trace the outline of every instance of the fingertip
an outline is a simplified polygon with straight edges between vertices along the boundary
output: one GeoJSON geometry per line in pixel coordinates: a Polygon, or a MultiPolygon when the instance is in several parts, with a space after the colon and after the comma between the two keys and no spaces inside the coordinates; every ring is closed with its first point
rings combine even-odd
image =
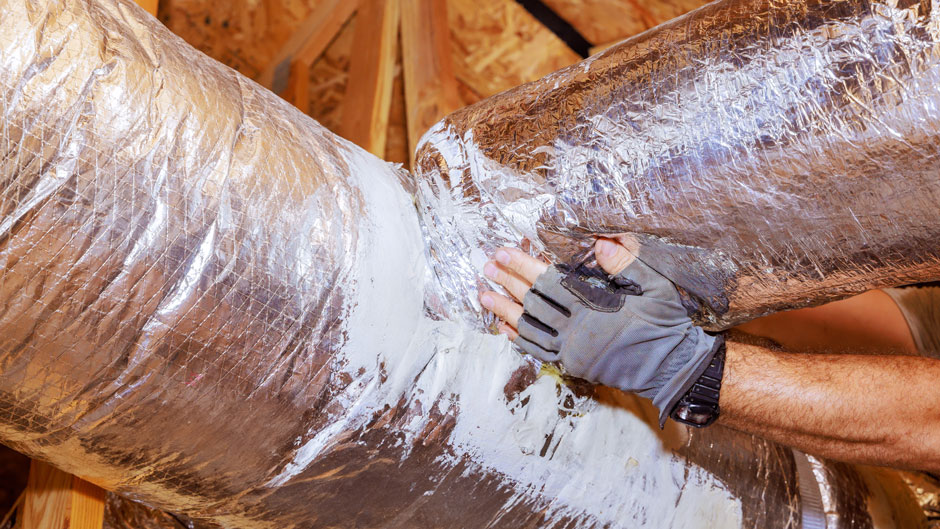
{"type": "Polygon", "coordinates": [[[486,291],[481,294],[479,298],[480,302],[486,309],[491,310],[495,304],[495,298],[493,297],[493,293],[489,291],[486,291]]]}
{"type": "Polygon", "coordinates": [[[543,273],[550,266],[542,260],[534,257],[519,249],[514,248],[500,247],[493,255],[493,260],[506,270],[518,276],[527,281],[530,285],[534,283],[537,277],[543,273]]]}
{"type": "Polygon", "coordinates": [[[506,335],[510,341],[514,341],[518,335],[518,334],[510,325],[505,322],[500,322],[497,328],[499,334],[506,335]]]}
{"type": "Polygon", "coordinates": [[[603,238],[598,238],[595,244],[595,253],[598,263],[604,271],[611,275],[615,275],[623,271],[634,260],[635,256],[619,243],[609,239],[603,238]]]}
{"type": "Polygon", "coordinates": [[[640,246],[639,241],[634,234],[623,234],[611,237],[609,237],[625,248],[631,255],[635,256],[639,255],[639,248],[640,246]]]}
{"type": "Polygon", "coordinates": [[[595,244],[595,252],[597,256],[607,258],[615,256],[617,251],[617,244],[611,240],[603,238],[598,238],[595,244]]]}
{"type": "Polygon", "coordinates": [[[494,261],[487,261],[484,266],[483,270],[485,276],[491,280],[497,280],[499,272],[497,265],[494,261]]]}

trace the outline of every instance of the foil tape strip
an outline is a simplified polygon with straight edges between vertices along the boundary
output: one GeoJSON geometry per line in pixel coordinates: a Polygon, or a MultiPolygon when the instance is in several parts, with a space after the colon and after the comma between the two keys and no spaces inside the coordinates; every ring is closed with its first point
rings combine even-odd
{"type": "Polygon", "coordinates": [[[940,525],[940,478],[934,475],[911,472],[905,472],[901,475],[913,492],[918,502],[924,510],[928,520],[928,527],[934,529],[940,525]]]}
{"type": "Polygon", "coordinates": [[[798,476],[801,504],[801,529],[827,529],[826,518],[820,486],[813,471],[811,463],[805,454],[794,448],[793,453],[798,476]]]}

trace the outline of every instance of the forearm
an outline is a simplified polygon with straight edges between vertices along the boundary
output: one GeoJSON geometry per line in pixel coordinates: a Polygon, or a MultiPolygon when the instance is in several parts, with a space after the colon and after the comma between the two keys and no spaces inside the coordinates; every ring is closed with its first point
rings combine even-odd
{"type": "Polygon", "coordinates": [[[921,357],[778,353],[759,346],[729,342],[720,400],[721,423],[815,454],[845,461],[940,472],[940,361],[921,357]]]}

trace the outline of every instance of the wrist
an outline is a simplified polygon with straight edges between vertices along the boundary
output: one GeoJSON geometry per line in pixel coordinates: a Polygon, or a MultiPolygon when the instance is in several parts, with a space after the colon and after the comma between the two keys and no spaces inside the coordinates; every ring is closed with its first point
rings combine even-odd
{"type": "MultiPolygon", "coordinates": [[[[690,395],[695,387],[696,391],[691,397],[696,397],[690,402],[699,403],[698,392],[705,392],[709,386],[713,385],[711,380],[701,380],[718,353],[724,350],[724,334],[709,334],[699,327],[693,327],[687,338],[679,349],[677,357],[674,361],[673,371],[658,392],[652,402],[660,409],[660,425],[663,426],[667,418],[671,417],[680,422],[689,422],[673,416],[673,412],[682,399],[690,395]]],[[[717,408],[717,394],[715,398],[717,408]]]]}
{"type": "Polygon", "coordinates": [[[703,427],[711,425],[718,419],[720,412],[719,402],[724,370],[726,346],[723,335],[718,335],[708,363],[705,369],[680,398],[672,408],[669,415],[673,420],[696,427],[703,427]]]}

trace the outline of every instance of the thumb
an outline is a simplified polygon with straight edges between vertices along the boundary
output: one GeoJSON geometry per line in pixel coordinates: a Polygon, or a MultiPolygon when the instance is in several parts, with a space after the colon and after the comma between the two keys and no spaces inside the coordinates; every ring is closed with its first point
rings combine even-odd
{"type": "Polygon", "coordinates": [[[602,267],[604,271],[611,275],[618,274],[634,261],[635,256],[628,251],[624,246],[610,239],[599,238],[595,244],[595,253],[598,264],[602,267]]]}

